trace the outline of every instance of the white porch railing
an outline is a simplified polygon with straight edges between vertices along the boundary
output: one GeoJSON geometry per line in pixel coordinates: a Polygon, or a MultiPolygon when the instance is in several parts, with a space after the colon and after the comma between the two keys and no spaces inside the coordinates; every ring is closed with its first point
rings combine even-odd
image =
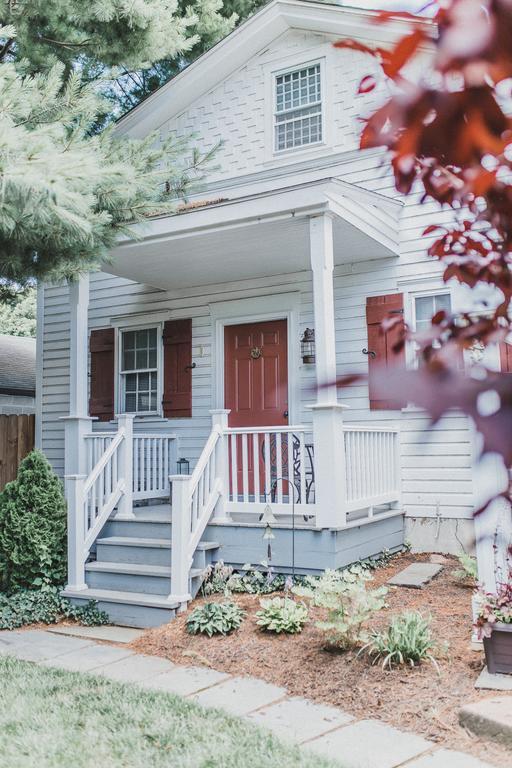
{"type": "Polygon", "coordinates": [[[400,498],[400,476],[399,431],[396,427],[381,426],[343,425],[346,472],[346,513],[366,509],[370,517],[375,506],[398,502],[400,498]]]}
{"type": "MultiPolygon", "coordinates": [[[[167,498],[169,494],[169,475],[175,471],[177,456],[177,438],[175,434],[154,434],[133,432],[132,447],[133,464],[132,469],[132,500],[167,498]]],[[[95,432],[85,436],[86,452],[86,470],[89,475],[116,436],[116,432],[95,432]]]]}
{"type": "Polygon", "coordinates": [[[229,478],[225,511],[245,511],[262,512],[267,503],[272,502],[272,512],[290,514],[293,504],[299,513],[307,507],[308,516],[314,514],[314,457],[312,436],[303,425],[293,426],[258,428],[230,428],[225,430],[228,440],[229,478]]]}

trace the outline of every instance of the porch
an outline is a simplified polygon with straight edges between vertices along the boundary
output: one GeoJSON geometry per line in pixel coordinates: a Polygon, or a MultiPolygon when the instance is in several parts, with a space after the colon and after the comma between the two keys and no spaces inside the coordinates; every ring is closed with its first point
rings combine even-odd
{"type": "MultiPolygon", "coordinates": [[[[165,429],[151,433],[132,413],[121,413],[105,426],[95,424],[87,412],[88,386],[88,277],[71,287],[70,414],[66,419],[66,485],[69,519],[69,576],[66,594],[75,599],[92,599],[143,608],[143,617],[128,616],[129,621],[159,621],[188,602],[198,586],[201,570],[209,562],[222,559],[238,564],[265,557],[264,527],[269,515],[282,534],[274,548],[273,567],[290,569],[287,540],[293,535],[294,566],[307,573],[338,566],[403,544],[400,501],[399,429],[387,422],[345,425],[336,390],[336,351],[333,270],[339,259],[388,258],[394,253],[392,226],[397,209],[385,204],[382,211],[372,194],[350,189],[333,179],[297,188],[275,190],[152,221],[142,239],[122,242],[104,270],[157,286],[211,284],[231,270],[231,279],[245,279],[252,274],[278,274],[303,267],[306,254],[311,272],[316,343],[312,405],[300,408],[295,341],[298,323],[281,298],[267,304],[267,312],[249,313],[250,320],[288,317],[289,401],[281,421],[257,421],[256,426],[234,423],[225,402],[222,375],[212,382],[211,430],[189,474],[176,474],[183,435],[168,418],[165,429]],[[369,216],[386,220],[387,234],[364,222],[369,216]],[[216,260],[204,261],[204,250],[207,243],[216,260]]],[[[218,337],[213,356],[222,370],[222,318],[210,308],[218,337]]],[[[238,301],[225,323],[244,320],[244,303],[238,301]]]]}

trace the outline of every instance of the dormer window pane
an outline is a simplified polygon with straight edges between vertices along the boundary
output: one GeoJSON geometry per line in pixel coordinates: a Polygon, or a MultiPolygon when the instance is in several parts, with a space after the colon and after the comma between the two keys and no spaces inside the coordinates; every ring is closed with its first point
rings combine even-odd
{"type": "Polygon", "coordinates": [[[321,65],[316,64],[311,66],[276,76],[275,133],[275,150],[278,151],[321,142],[322,138],[321,65]]]}

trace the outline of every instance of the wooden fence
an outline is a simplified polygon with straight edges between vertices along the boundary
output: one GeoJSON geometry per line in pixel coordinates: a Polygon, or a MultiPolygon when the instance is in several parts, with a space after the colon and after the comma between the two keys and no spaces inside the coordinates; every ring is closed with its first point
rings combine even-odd
{"type": "Polygon", "coordinates": [[[18,468],[21,461],[34,448],[35,428],[35,415],[0,415],[0,492],[7,483],[16,478],[18,468]]]}

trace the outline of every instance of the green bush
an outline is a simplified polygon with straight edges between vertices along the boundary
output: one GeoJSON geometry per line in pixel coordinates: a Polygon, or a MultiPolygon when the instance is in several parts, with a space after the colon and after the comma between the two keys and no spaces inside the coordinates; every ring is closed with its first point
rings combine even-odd
{"type": "Polygon", "coordinates": [[[96,601],[89,601],[85,606],[75,606],[60,596],[60,589],[45,583],[40,589],[21,590],[10,595],[0,594],[0,629],[12,630],[28,624],[41,622],[47,624],[53,624],[64,618],[70,618],[88,626],[108,624],[110,619],[106,613],[97,609],[96,601]]]}
{"type": "Polygon", "coordinates": [[[287,597],[283,598],[275,598],[260,601],[261,610],[256,613],[257,624],[262,627],[267,632],[294,634],[301,632],[308,618],[308,612],[307,608],[303,603],[299,603],[287,597]]]}
{"type": "Polygon", "coordinates": [[[3,592],[40,585],[43,581],[58,584],[64,583],[66,573],[66,506],[61,482],[53,472],[45,456],[39,451],[32,451],[20,464],[17,479],[7,485],[0,495],[0,581],[3,592]]]}
{"type": "Polygon", "coordinates": [[[412,667],[424,660],[430,660],[437,666],[431,652],[434,648],[434,641],[432,636],[430,619],[423,617],[419,612],[406,612],[393,618],[385,631],[373,633],[370,640],[362,650],[367,650],[370,656],[374,657],[374,663],[382,659],[382,667],[390,668],[394,665],[408,664],[412,667]]]}
{"type": "Polygon", "coordinates": [[[315,606],[327,609],[327,620],[317,622],[316,626],[327,634],[328,643],[344,650],[354,648],[368,640],[368,636],[365,625],[375,612],[385,607],[386,586],[367,591],[366,582],[371,581],[372,577],[368,570],[361,566],[354,566],[341,571],[328,570],[319,578],[308,577],[306,585],[302,587],[294,587],[293,592],[300,596],[309,598],[315,606]]]}
{"type": "Polygon", "coordinates": [[[220,634],[225,635],[240,627],[244,614],[243,610],[238,606],[231,602],[219,603],[206,603],[194,609],[186,621],[187,631],[191,634],[206,634],[210,637],[215,634],[220,634]]]}
{"type": "Polygon", "coordinates": [[[468,582],[474,585],[478,580],[478,574],[477,559],[474,557],[462,551],[458,556],[460,567],[452,572],[452,575],[459,580],[463,582],[468,582]]]}

